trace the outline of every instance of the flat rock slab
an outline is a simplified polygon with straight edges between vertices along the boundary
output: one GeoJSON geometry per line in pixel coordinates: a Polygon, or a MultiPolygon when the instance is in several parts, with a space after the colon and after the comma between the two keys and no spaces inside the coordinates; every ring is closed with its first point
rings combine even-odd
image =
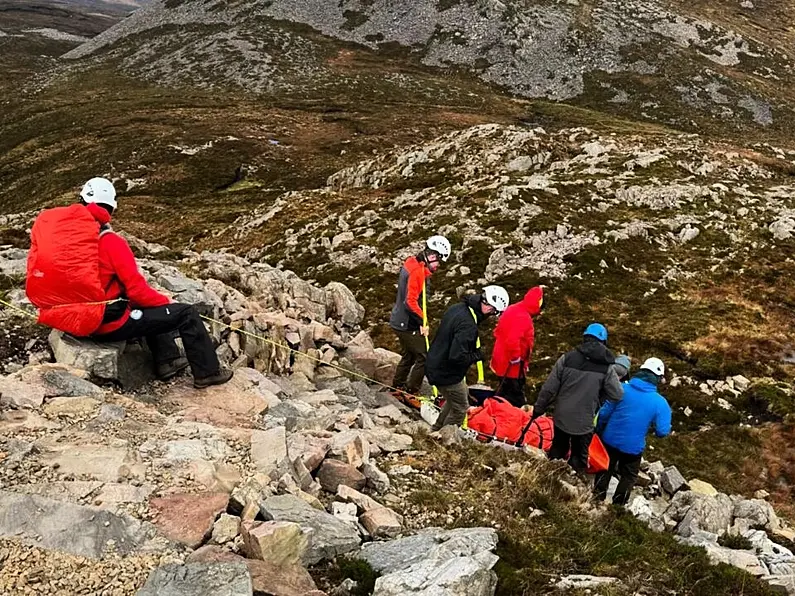
{"type": "Polygon", "coordinates": [[[238,562],[227,562],[223,563],[192,563],[184,565],[173,564],[160,567],[152,571],[145,585],[137,592],[137,596],[253,596],[253,587],[249,571],[245,564],[238,562]]]}
{"type": "Polygon", "coordinates": [[[115,482],[125,476],[130,475],[131,469],[135,462],[133,454],[123,447],[111,447],[99,444],[93,445],[62,445],[42,442],[40,449],[44,452],[41,457],[42,461],[52,466],[57,466],[59,471],[64,474],[72,474],[76,476],[87,476],[103,482],[115,482]]]}
{"type": "Polygon", "coordinates": [[[202,493],[198,494],[175,494],[150,500],[150,506],[156,514],[154,523],[163,534],[170,539],[186,545],[191,548],[197,548],[210,533],[217,517],[227,509],[229,495],[225,493],[202,493]]]}
{"type": "Polygon", "coordinates": [[[424,560],[408,568],[380,577],[376,581],[373,596],[494,596],[497,583],[496,572],[486,568],[477,560],[471,557],[458,557],[444,561],[439,561],[434,559],[424,560]]]}
{"type": "Polygon", "coordinates": [[[60,424],[53,422],[34,412],[25,410],[13,410],[0,413],[0,432],[7,433],[22,430],[30,431],[41,430],[53,430],[61,428],[60,424]]]}
{"type": "Polygon", "coordinates": [[[160,550],[166,543],[156,538],[157,532],[154,526],[125,515],[118,515],[105,510],[73,504],[39,496],[4,491],[0,491],[0,538],[19,538],[26,542],[43,548],[91,558],[100,558],[109,546],[124,555],[136,552],[160,550]]]}
{"type": "Polygon", "coordinates": [[[309,538],[309,546],[304,556],[304,563],[310,565],[315,564],[324,559],[330,559],[338,555],[347,553],[357,549],[361,542],[358,529],[351,524],[343,522],[324,511],[316,509],[298,497],[291,495],[281,495],[267,498],[260,503],[261,512],[268,519],[279,521],[289,521],[299,524],[304,532],[309,538]]]}

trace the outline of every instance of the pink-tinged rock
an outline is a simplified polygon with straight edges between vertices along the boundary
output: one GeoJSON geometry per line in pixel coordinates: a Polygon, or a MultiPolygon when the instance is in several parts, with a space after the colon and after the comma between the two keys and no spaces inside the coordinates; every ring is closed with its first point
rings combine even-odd
{"type": "Polygon", "coordinates": [[[246,559],[221,547],[212,545],[205,545],[189,555],[187,559],[187,563],[202,562],[241,562],[247,566],[252,579],[254,594],[272,596],[325,596],[324,592],[318,590],[313,580],[307,571],[299,565],[290,565],[278,566],[266,561],[246,559]]]}
{"type": "Polygon", "coordinates": [[[244,553],[251,558],[265,561],[279,566],[300,564],[308,545],[308,538],[297,523],[282,521],[254,522],[244,522],[241,527],[241,533],[244,543],[244,553]]]}
{"type": "Polygon", "coordinates": [[[217,517],[226,510],[229,498],[227,493],[199,493],[197,494],[175,494],[150,500],[150,507],[156,515],[153,521],[163,535],[170,539],[184,544],[191,548],[197,548],[210,533],[217,517]]]}
{"type": "Polygon", "coordinates": [[[366,477],[353,466],[337,460],[325,460],[318,471],[317,478],[324,490],[336,494],[338,487],[342,484],[358,490],[364,489],[366,482],[366,477]]]}
{"type": "Polygon", "coordinates": [[[402,532],[402,517],[392,510],[386,507],[379,507],[381,508],[372,509],[364,513],[359,519],[362,524],[372,536],[377,537],[389,538],[394,537],[402,532]]]}

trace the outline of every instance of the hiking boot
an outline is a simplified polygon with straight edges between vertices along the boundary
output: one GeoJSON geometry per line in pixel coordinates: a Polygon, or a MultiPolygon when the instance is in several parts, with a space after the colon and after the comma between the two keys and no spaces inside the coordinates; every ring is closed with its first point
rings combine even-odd
{"type": "Polygon", "coordinates": [[[216,385],[226,384],[234,375],[234,371],[226,368],[221,368],[219,372],[214,375],[208,376],[206,377],[194,378],[194,388],[204,388],[216,385]]]}
{"type": "Polygon", "coordinates": [[[174,377],[189,366],[188,358],[182,357],[177,358],[165,363],[158,364],[156,368],[156,376],[161,381],[167,381],[174,377]]]}

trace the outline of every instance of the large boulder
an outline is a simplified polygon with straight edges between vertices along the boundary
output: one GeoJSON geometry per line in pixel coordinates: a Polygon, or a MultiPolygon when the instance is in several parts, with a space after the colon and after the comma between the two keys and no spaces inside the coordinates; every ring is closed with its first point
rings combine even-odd
{"type": "Polygon", "coordinates": [[[39,496],[5,491],[0,491],[0,538],[20,539],[26,542],[43,548],[91,558],[100,558],[110,546],[122,555],[140,551],[156,550],[166,544],[157,538],[157,531],[153,525],[124,515],[118,515],[109,511],[93,507],[87,507],[39,496]]]}
{"type": "Polygon", "coordinates": [[[85,339],[79,339],[53,329],[49,336],[49,342],[57,362],[88,371],[92,377],[105,382],[111,381],[119,383],[125,390],[134,390],[154,379],[154,368],[152,356],[144,342],[125,342],[101,343],[85,339]]]}
{"type": "Polygon", "coordinates": [[[190,548],[197,548],[212,531],[215,520],[227,507],[229,495],[225,493],[200,493],[198,494],[174,494],[152,499],[150,503],[151,508],[155,514],[154,522],[164,535],[172,540],[186,545],[190,548]]]}
{"type": "Polygon", "coordinates": [[[466,528],[451,530],[428,528],[415,535],[387,542],[375,542],[366,544],[356,556],[365,560],[382,575],[376,580],[374,596],[399,596],[414,595],[431,596],[437,594],[453,596],[492,596],[496,588],[497,578],[492,568],[499,558],[491,552],[496,546],[498,538],[496,530],[489,528],[466,528]]]}
{"type": "Polygon", "coordinates": [[[337,282],[331,282],[323,289],[325,290],[327,311],[330,316],[337,318],[344,324],[350,326],[358,325],[364,318],[365,311],[364,307],[357,302],[354,295],[344,284],[337,282]]]}
{"type": "Polygon", "coordinates": [[[261,510],[266,519],[281,521],[289,521],[299,524],[304,533],[309,536],[309,546],[304,556],[304,564],[314,565],[324,559],[330,559],[338,555],[348,553],[357,549],[361,542],[358,529],[352,525],[341,521],[324,511],[316,509],[298,497],[291,495],[281,495],[267,498],[260,503],[261,510]]]}
{"type": "Polygon", "coordinates": [[[160,567],[152,571],[145,585],[137,592],[137,596],[253,596],[253,587],[250,574],[245,564],[238,562],[226,562],[222,563],[190,563],[185,565],[173,564],[160,567]]]}

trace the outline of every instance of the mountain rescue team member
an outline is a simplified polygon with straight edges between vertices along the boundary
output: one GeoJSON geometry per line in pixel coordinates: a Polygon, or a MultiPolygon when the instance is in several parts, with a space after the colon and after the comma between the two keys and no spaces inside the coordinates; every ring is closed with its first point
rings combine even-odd
{"type": "Polygon", "coordinates": [[[628,383],[624,384],[623,399],[619,402],[607,401],[600,410],[597,425],[597,430],[610,457],[610,465],[607,471],[598,473],[595,478],[594,493],[597,500],[605,501],[611,477],[618,476],[619,480],[612,502],[618,505],[626,505],[638,476],[642,455],[645,448],[645,436],[653,426],[657,437],[665,437],[671,433],[671,409],[665,398],[659,394],[657,388],[664,378],[664,364],[659,358],[649,358],[628,383]]]}
{"type": "Polygon", "coordinates": [[[614,366],[615,358],[612,352],[606,348],[607,329],[599,323],[593,323],[585,329],[582,345],[560,357],[542,388],[533,410],[533,418],[544,414],[549,405],[555,402],[553,443],[548,455],[550,459],[565,459],[570,451],[568,463],[576,472],[584,474],[587,467],[589,448],[594,430],[594,418],[600,407],[606,400],[617,401],[621,399],[623,391],[614,366]]]}
{"type": "Polygon", "coordinates": [[[226,383],[233,375],[232,371],[221,368],[213,343],[197,311],[192,305],[176,303],[150,286],[140,272],[128,243],[111,229],[110,220],[117,206],[115,187],[108,179],[94,177],[84,185],[80,195],[82,203],[101,226],[99,244],[99,274],[106,300],[120,300],[107,304],[101,326],[92,336],[94,340],[113,342],[145,337],[156,363],[158,378],[163,379],[171,378],[190,364],[193,374],[195,387],[200,388],[226,383]],[[174,335],[175,330],[181,336],[187,358],[181,357],[174,335]]]}
{"type": "MultiPolygon", "coordinates": [[[[399,273],[396,299],[390,318],[390,326],[397,334],[402,356],[394,375],[392,386],[400,392],[395,395],[400,399],[409,400],[419,393],[424,376],[427,346],[426,339],[430,330],[425,324],[428,315],[424,310],[423,292],[427,293],[427,280],[439,267],[441,263],[447,261],[451,253],[451,245],[447,239],[439,235],[428,238],[425,248],[417,255],[407,258],[399,273]]],[[[419,403],[412,403],[415,407],[419,407],[419,403]]]]}
{"type": "Polygon", "coordinates": [[[445,401],[444,405],[432,430],[437,431],[446,425],[460,426],[464,421],[469,404],[466,374],[471,365],[482,360],[482,354],[478,346],[478,325],[489,316],[504,312],[509,304],[509,297],[505,289],[499,286],[486,286],[481,294],[473,294],[464,296],[461,301],[448,309],[441,320],[440,325],[429,351],[426,364],[429,382],[436,386],[445,401]]]}
{"type": "Polygon", "coordinates": [[[489,367],[501,380],[498,395],[504,398],[517,408],[526,405],[524,390],[526,373],[534,346],[534,330],[533,317],[539,315],[543,307],[543,289],[539,286],[530,288],[521,302],[512,304],[500,317],[494,332],[495,342],[489,367]]]}

